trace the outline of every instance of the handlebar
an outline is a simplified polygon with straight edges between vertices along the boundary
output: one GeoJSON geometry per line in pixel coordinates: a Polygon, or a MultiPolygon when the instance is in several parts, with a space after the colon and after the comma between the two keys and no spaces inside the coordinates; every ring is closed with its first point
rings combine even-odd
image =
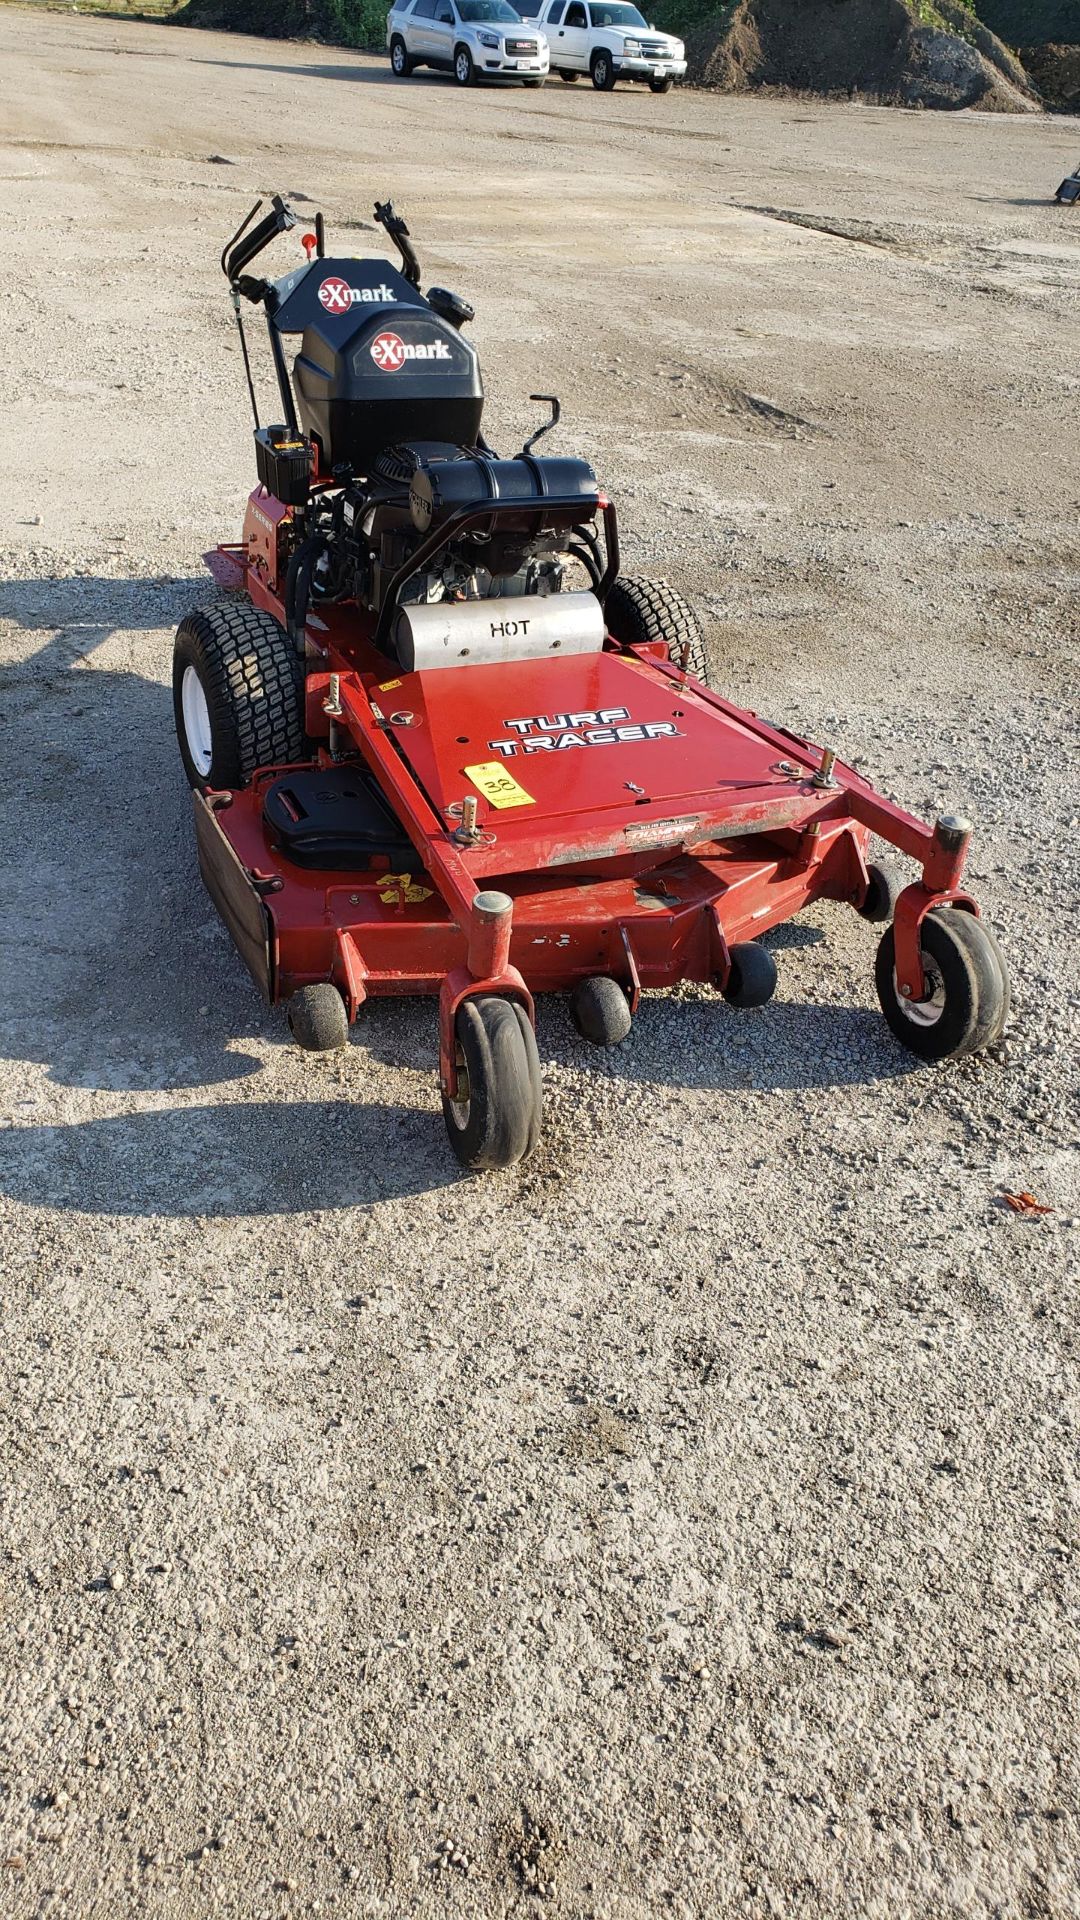
{"type": "MultiPolygon", "coordinates": [[[[271,210],[252,228],[251,223],[263,204],[261,199],[257,201],[223,250],[221,257],[222,269],[235,294],[241,294],[256,302],[263,298],[267,290],[267,282],[245,277],[245,270],[276,236],[295,227],[298,220],[282,195],[272,197],[271,210]]],[[[409,230],[404,219],[395,213],[392,203],[375,203],[374,216],[393,241],[401,257],[404,277],[418,290],[420,285],[420,264],[409,238],[409,230]]],[[[316,216],[316,252],[318,259],[324,257],[324,234],[322,213],[316,216]]]]}
{"type": "Polygon", "coordinates": [[[224,250],[221,259],[222,269],[231,285],[236,285],[247,266],[277,235],[296,226],[296,217],[281,195],[273,195],[271,211],[248,233],[250,223],[263,203],[258,200],[224,250]],[[247,238],[241,238],[247,232],[247,238]]]}
{"type": "Polygon", "coordinates": [[[392,202],[382,203],[375,202],[374,217],[377,223],[383,226],[388,235],[394,242],[402,258],[404,278],[418,290],[421,276],[418,258],[409,239],[409,230],[404,219],[395,213],[392,202]]]}

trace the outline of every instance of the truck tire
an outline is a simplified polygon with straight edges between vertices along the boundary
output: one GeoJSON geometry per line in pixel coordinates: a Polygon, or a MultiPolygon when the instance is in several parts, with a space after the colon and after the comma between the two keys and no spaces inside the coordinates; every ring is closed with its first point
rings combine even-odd
{"type": "Polygon", "coordinates": [[[606,49],[599,49],[593,54],[590,66],[590,70],[593,86],[596,90],[609,91],[615,87],[616,73],[611,54],[606,49]]]}
{"type": "Polygon", "coordinates": [[[395,76],[401,78],[409,77],[413,69],[413,62],[408,52],[404,39],[399,35],[395,35],[391,42],[390,51],[390,59],[392,70],[395,76]]]}
{"type": "Polygon", "coordinates": [[[187,614],[177,630],[174,648],[173,683],[174,719],[183,764],[190,786],[199,790],[234,790],[246,786],[257,769],[303,760],[305,747],[303,668],[292,641],[274,617],[245,600],[235,599],[187,614]]]}
{"type": "Polygon", "coordinates": [[[673,664],[679,664],[684,646],[688,648],[687,670],[704,685],[709,685],[708,668],[701,628],[694,610],[680,593],[666,582],[619,576],[609,591],[605,603],[605,617],[608,633],[625,647],[662,641],[667,644],[669,657],[673,664]]]}

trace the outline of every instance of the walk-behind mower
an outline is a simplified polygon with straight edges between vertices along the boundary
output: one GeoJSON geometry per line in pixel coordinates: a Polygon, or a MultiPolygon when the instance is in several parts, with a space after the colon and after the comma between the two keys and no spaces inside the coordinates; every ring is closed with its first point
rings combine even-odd
{"type": "Polygon", "coordinates": [[[193,790],[201,874],[266,1001],[285,1001],[292,1035],[307,1049],[338,1048],[370,995],[438,995],[440,1085],[449,1140],[467,1168],[508,1167],[534,1149],[542,1121],[534,994],[567,990],[578,1031],[600,1046],[624,1040],[644,989],[707,982],[737,1009],[764,1006],[776,986],[776,964],[759,937],[819,897],[848,902],[869,921],[889,922],[877,953],[876,986],[892,1034],[925,1062],[995,1044],[1008,1016],[1008,978],[997,943],[961,881],[971,827],[954,816],[924,827],[824,750],[730,703],[709,687],[699,625],[673,587],[620,575],[616,512],[586,461],[534,451],[559,418],[558,402],[517,456],[500,459],[481,433],[483,393],[466,300],[435,286],[424,295],[407,227],[389,204],[374,209],[402,262],[326,256],[321,216],[303,240],[307,260],[273,283],[248,273],[255,257],[296,220],[279,196],[258,224],[259,202],[221,256],[245,353],[259,482],[248,501],[243,540],[206,557],[226,595],[181,621],[175,645],[174,702],[181,754],[193,790]],[[261,426],[242,320],[242,300],[264,307],[282,420],[261,426]],[[901,889],[888,866],[868,863],[871,834],[918,862],[923,877],[901,889]],[[290,378],[285,343],[300,336],[290,378]]]}

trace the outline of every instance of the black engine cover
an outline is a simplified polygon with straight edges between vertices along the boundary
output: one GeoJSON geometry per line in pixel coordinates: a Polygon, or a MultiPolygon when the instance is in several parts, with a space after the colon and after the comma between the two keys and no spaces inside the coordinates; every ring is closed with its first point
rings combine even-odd
{"type": "Polygon", "coordinates": [[[323,469],[347,464],[354,475],[368,474],[381,451],[392,444],[419,438],[472,446],[480,430],[483,391],[476,349],[399,273],[382,260],[321,259],[275,285],[270,323],[281,333],[303,333],[293,372],[299,412],[304,429],[319,442],[323,469]]]}

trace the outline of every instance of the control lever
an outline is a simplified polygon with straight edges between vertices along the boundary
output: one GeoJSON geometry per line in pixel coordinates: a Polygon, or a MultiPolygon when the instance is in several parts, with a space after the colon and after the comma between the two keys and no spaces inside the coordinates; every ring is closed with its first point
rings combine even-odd
{"type": "Polygon", "coordinates": [[[395,213],[392,202],[382,203],[375,202],[374,218],[385,230],[396,246],[402,259],[404,278],[419,291],[421,274],[418,259],[409,239],[409,230],[404,219],[395,213]]]}
{"type": "Polygon", "coordinates": [[[530,394],[530,400],[548,404],[551,408],[551,418],[540,427],[525,443],[521,451],[521,457],[527,456],[535,444],[558,424],[561,416],[561,405],[559,399],[554,395],[530,394]]]}

